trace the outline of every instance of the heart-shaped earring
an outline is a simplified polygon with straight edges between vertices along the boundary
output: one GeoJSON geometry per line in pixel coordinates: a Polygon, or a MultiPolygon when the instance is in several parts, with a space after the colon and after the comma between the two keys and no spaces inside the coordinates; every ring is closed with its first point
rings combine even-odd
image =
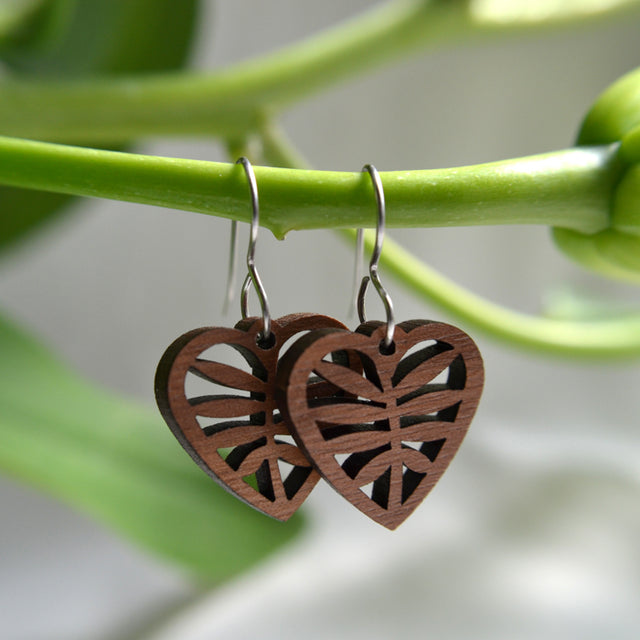
{"type": "Polygon", "coordinates": [[[310,314],[294,314],[271,321],[271,332],[266,340],[262,335],[263,320],[251,317],[241,321],[234,328],[208,327],[193,330],[181,336],[170,345],[161,358],[156,374],[155,389],[157,404],[167,424],[184,449],[203,470],[231,493],[253,507],[277,519],[285,521],[297,510],[320,478],[291,437],[287,423],[280,415],[275,400],[277,362],[281,347],[292,337],[300,333],[321,327],[339,328],[344,326],[329,317],[310,314]],[[239,355],[240,366],[233,366],[224,362],[232,351],[239,355]]]}
{"type": "MultiPolygon", "coordinates": [[[[272,321],[265,291],[255,264],[255,250],[259,221],[258,190],[252,167],[247,158],[241,158],[250,187],[253,211],[247,260],[248,273],[242,288],[241,307],[243,319],[234,328],[206,327],[193,330],[181,336],[171,344],[162,357],[156,372],[155,393],[158,406],[169,427],[185,450],[201,468],[227,490],[251,506],[279,520],[287,520],[297,509],[318,481],[319,476],[291,437],[287,424],[278,411],[275,399],[277,363],[283,345],[295,335],[322,328],[347,329],[340,322],[326,316],[311,314],[294,314],[272,321]],[[260,302],[263,318],[248,318],[247,300],[249,288],[253,284],[260,302]],[[223,355],[226,350],[226,356],[233,355],[240,366],[232,366],[223,355]]],[[[318,384],[309,393],[316,398],[344,392],[328,384],[318,384]]]]}
{"type": "Polygon", "coordinates": [[[375,189],[378,208],[376,239],[367,277],[363,278],[358,297],[358,310],[361,324],[355,332],[329,328],[313,331],[297,340],[282,358],[278,367],[277,400],[298,444],[321,475],[342,495],[365,514],[390,529],[394,529],[406,519],[426,496],[445,471],[459,447],[474,415],[482,391],[484,375],[481,356],[472,339],[460,329],[444,323],[416,320],[395,325],[392,301],[379,279],[378,266],[384,234],[385,204],[381,181],[375,167],[366,165],[375,189]],[[387,323],[366,322],[364,300],[369,280],[373,283],[386,309],[387,323]],[[344,391],[343,396],[315,397],[307,389],[322,382],[344,391]]]}

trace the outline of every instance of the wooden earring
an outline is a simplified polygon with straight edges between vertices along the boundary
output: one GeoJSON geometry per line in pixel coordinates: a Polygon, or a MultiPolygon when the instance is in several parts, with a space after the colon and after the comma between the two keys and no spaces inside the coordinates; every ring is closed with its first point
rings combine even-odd
{"type": "Polygon", "coordinates": [[[394,529],[406,519],[426,496],[445,471],[459,447],[472,419],[482,391],[483,369],[479,351],[467,334],[448,324],[425,321],[408,321],[396,327],[392,349],[383,348],[386,325],[372,322],[360,325],[355,333],[332,329],[314,331],[296,341],[279,362],[277,403],[293,431],[296,441],[321,475],[341,494],[365,514],[390,529],[394,529]],[[343,397],[318,398],[308,393],[309,386],[325,382],[345,391],[343,397]],[[336,356],[348,353],[361,367],[362,374],[339,362],[336,356]]]}
{"type": "Polygon", "coordinates": [[[297,334],[322,327],[341,328],[345,326],[329,317],[310,314],[295,314],[271,321],[271,332],[266,339],[262,334],[264,323],[261,318],[245,318],[233,328],[209,327],[195,329],[181,336],[171,344],[162,357],[156,372],[155,387],[156,400],[161,413],[176,438],[198,466],[228,491],[251,506],[274,518],[285,521],[297,510],[318,481],[319,476],[291,437],[287,422],[281,415],[276,404],[275,395],[278,356],[283,345],[297,334]],[[240,366],[223,363],[221,355],[239,354],[240,366]]]}
{"type": "MultiPolygon", "coordinates": [[[[319,479],[318,474],[291,437],[287,424],[278,410],[275,398],[277,363],[283,345],[297,334],[320,329],[346,329],[343,324],[329,317],[311,314],[295,314],[272,320],[265,291],[255,265],[255,248],[259,220],[257,190],[254,173],[247,159],[241,158],[251,189],[253,213],[247,263],[249,271],[242,288],[241,306],[243,319],[234,328],[206,327],[192,330],[176,339],[162,356],[156,372],[155,393],[159,409],[172,432],[185,450],[202,469],[228,491],[255,509],[285,522],[302,503],[319,479]],[[247,293],[253,283],[261,305],[262,318],[247,317],[247,293]],[[222,362],[225,351],[239,361],[238,367],[222,362]]],[[[311,393],[318,397],[344,393],[330,385],[320,383],[311,393]]]]}
{"type": "Polygon", "coordinates": [[[363,279],[358,296],[358,308],[361,324],[354,333],[341,329],[325,328],[310,332],[296,341],[279,362],[276,398],[298,444],[319,473],[342,495],[361,511],[389,529],[395,529],[414,511],[443,474],[460,446],[476,410],[483,387],[483,364],[478,348],[466,333],[448,324],[416,319],[395,325],[392,302],[379,279],[378,267],[384,232],[385,204],[381,182],[375,167],[366,165],[376,191],[378,214],[375,246],[369,267],[369,276],[363,279]],[[369,280],[373,281],[386,309],[387,323],[365,321],[364,299],[369,280]],[[322,383],[344,392],[319,398],[308,391],[322,383]]]}

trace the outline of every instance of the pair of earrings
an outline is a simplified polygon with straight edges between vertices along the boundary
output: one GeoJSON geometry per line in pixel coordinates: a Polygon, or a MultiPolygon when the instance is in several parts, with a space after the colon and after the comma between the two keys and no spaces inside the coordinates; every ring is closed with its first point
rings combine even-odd
{"type": "Polygon", "coordinates": [[[242,319],[234,328],[208,327],[193,330],[176,339],[163,354],[156,373],[155,390],[158,407],[171,430],[192,459],[219,484],[249,505],[276,519],[286,521],[299,507],[321,477],[362,512],[389,529],[394,529],[414,511],[445,471],[459,447],[477,408],[483,385],[483,363],[476,345],[467,334],[452,325],[424,320],[395,323],[392,302],[379,279],[378,268],[385,227],[385,198],[380,178],[374,166],[366,165],[375,190],[378,213],[375,246],[369,267],[369,276],[363,278],[358,297],[359,326],[353,333],[338,320],[304,312],[272,320],[265,291],[255,265],[255,250],[259,221],[258,189],[250,162],[241,158],[250,188],[253,211],[247,260],[248,274],[243,284],[241,300],[242,319]],[[386,306],[386,323],[366,321],[363,300],[370,280],[386,306]],[[248,317],[247,295],[252,284],[261,304],[261,317],[248,317]],[[241,367],[222,363],[219,353],[226,349],[241,357],[241,367]]]}

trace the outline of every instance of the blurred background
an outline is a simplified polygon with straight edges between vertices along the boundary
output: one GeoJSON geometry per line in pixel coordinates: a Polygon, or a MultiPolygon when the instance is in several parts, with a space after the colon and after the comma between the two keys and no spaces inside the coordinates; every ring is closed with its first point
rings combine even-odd
{"type": "MultiPolygon", "coordinates": [[[[304,535],[253,572],[204,595],[184,571],[150,556],[71,509],[10,480],[0,482],[0,637],[11,640],[147,638],[152,640],[324,638],[555,639],[638,638],[640,634],[640,503],[639,370],[637,364],[572,362],[525,353],[476,334],[485,359],[486,385],[479,412],[455,461],[428,499],[400,529],[391,533],[369,521],[326,486],[317,486],[305,506],[310,523],[304,535]]],[[[582,118],[600,91],[639,63],[638,18],[429,52],[335,88],[290,109],[281,123],[305,156],[317,169],[358,170],[367,161],[382,170],[425,169],[485,162],[570,147],[582,118]]],[[[152,405],[154,368],[165,347],[179,334],[198,325],[232,325],[240,315],[237,303],[226,319],[222,315],[230,223],[201,215],[117,202],[83,201],[57,226],[32,238],[1,265],[0,298],[13,316],[25,322],[78,371],[101,384],[152,405]]],[[[431,265],[479,294],[525,312],[537,312],[560,291],[640,304],[637,290],[584,273],[555,251],[545,227],[394,230],[389,234],[431,265]]],[[[265,53],[330,26],[371,6],[366,0],[326,0],[322,2],[205,2],[193,65],[207,70],[265,53]]],[[[353,249],[330,231],[294,232],[280,243],[263,230],[258,244],[258,262],[276,317],[295,311],[317,311],[347,321],[353,249]]],[[[136,149],[143,153],[210,160],[228,160],[217,143],[198,140],[157,140],[136,149]]],[[[399,318],[453,319],[413,298],[387,276],[399,318]]],[[[382,312],[372,300],[370,315],[382,312]]],[[[241,229],[242,253],[247,229],[241,229]]]]}

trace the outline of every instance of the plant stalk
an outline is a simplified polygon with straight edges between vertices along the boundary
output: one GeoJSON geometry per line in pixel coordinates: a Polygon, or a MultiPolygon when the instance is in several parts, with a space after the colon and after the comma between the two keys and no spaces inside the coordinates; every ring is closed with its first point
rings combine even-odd
{"type": "MultiPolygon", "coordinates": [[[[79,144],[117,145],[147,136],[186,135],[208,135],[232,138],[259,130],[264,121],[291,104],[346,79],[381,66],[416,51],[461,41],[467,43],[487,38],[593,20],[598,14],[573,8],[530,18],[519,14],[502,16],[477,3],[458,0],[395,0],[374,8],[343,24],[269,55],[211,73],[182,73],[59,81],[50,81],[20,78],[3,79],[0,94],[0,134],[79,144]]],[[[611,14],[637,9],[637,0],[610,8],[611,14]]]]}
{"type": "MultiPolygon", "coordinates": [[[[385,172],[381,174],[387,199],[389,227],[433,227],[478,225],[531,224],[568,228],[585,233],[594,233],[608,227],[611,194],[620,172],[616,157],[617,145],[576,148],[523,158],[450,169],[385,172]]],[[[232,164],[140,155],[0,137],[0,184],[74,195],[114,199],[191,211],[243,221],[249,221],[250,209],[243,170],[232,164]]],[[[373,196],[369,180],[359,172],[336,172],[256,167],[255,172],[260,191],[262,225],[281,238],[289,231],[305,229],[372,227],[375,221],[373,196]]]]}

